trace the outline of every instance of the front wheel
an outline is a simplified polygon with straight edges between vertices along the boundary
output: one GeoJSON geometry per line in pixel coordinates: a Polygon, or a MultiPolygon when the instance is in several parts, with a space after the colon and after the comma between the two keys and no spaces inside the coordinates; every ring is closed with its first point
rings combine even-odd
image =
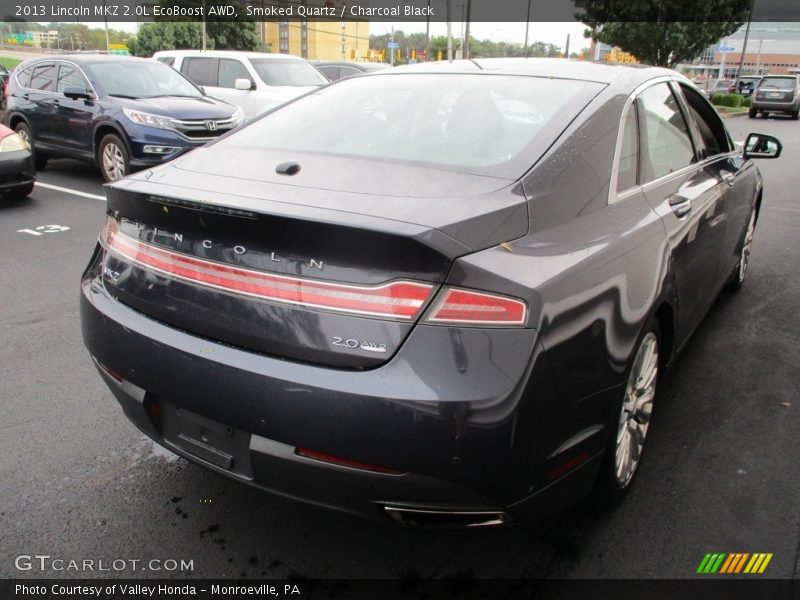
{"type": "Polygon", "coordinates": [[[733,269],[727,281],[727,287],[733,291],[737,291],[742,287],[747,269],[749,264],[749,259],[751,251],[756,221],[756,212],[754,208],[751,213],[747,228],[742,240],[739,260],[733,269]]]}
{"type": "Polygon", "coordinates": [[[653,405],[659,381],[659,351],[660,329],[657,321],[651,320],[639,342],[631,362],[630,372],[615,425],[617,430],[611,440],[597,483],[597,495],[599,500],[606,504],[619,504],[628,493],[642,458],[646,438],[649,428],[653,405]]]}
{"type": "Polygon", "coordinates": [[[111,182],[119,180],[130,173],[130,160],[126,146],[118,136],[114,134],[109,134],[103,137],[98,148],[98,162],[103,177],[106,182],[111,182]]]}

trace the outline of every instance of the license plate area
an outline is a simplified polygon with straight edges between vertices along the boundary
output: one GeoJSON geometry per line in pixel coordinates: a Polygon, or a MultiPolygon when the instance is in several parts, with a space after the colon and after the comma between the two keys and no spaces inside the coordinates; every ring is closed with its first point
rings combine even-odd
{"type": "Polygon", "coordinates": [[[253,479],[252,468],[249,454],[250,434],[213,420],[168,402],[162,402],[160,414],[161,431],[165,441],[191,455],[224,470],[232,472],[248,479],[253,479]]]}

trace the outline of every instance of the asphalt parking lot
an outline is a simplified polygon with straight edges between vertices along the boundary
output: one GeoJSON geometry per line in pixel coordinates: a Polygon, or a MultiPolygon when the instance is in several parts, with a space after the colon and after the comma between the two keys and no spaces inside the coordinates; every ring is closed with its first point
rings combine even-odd
{"type": "Polygon", "coordinates": [[[763,577],[800,578],[800,300],[800,123],[788,119],[727,120],[735,141],[754,130],[778,136],[785,145],[783,158],[758,163],[765,177],[765,194],[746,284],[739,294],[723,293],[683,354],[656,403],[653,429],[635,489],[621,508],[610,511],[585,503],[537,527],[463,531],[411,531],[355,519],[275,498],[201,469],[154,446],[129,423],[98,376],[81,341],[78,307],[78,283],[104,218],[101,179],[93,167],[66,160],[52,161],[29,199],[0,202],[0,482],[0,577],[93,577],[93,573],[15,568],[15,556],[41,554],[64,559],[192,560],[191,571],[142,570],[94,573],[98,576],[140,577],[409,578],[691,578],[706,552],[766,552],[775,555],[763,577]]]}

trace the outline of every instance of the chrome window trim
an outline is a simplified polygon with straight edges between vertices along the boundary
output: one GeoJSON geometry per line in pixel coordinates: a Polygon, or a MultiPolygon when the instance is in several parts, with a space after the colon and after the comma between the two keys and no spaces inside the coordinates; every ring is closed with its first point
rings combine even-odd
{"type": "MultiPolygon", "coordinates": [[[[620,115],[608,193],[607,205],[610,206],[618,202],[622,201],[687,174],[693,170],[725,157],[734,156],[739,153],[734,149],[726,153],[718,154],[698,162],[692,163],[678,170],[655,179],[644,184],[639,184],[620,192],[616,191],[619,169],[619,161],[621,156],[624,119],[630,106],[642,92],[652,86],[662,83],[667,83],[672,93],[676,94],[672,86],[682,83],[694,86],[691,82],[681,77],[664,75],[649,80],[637,86],[627,98],[620,115]]],[[[696,143],[691,134],[692,124],[686,123],[690,130],[689,135],[694,149],[696,143]]],[[[682,99],[676,98],[683,115],[682,99]]]]}
{"type": "MultiPolygon", "coordinates": [[[[31,62],[19,71],[15,70],[14,77],[18,85],[23,89],[38,93],[50,94],[64,98],[64,94],[54,91],[41,90],[22,85],[17,78],[20,72],[30,67],[35,67],[41,64],[47,64],[52,63],[60,68],[61,63],[66,63],[75,67],[81,74],[84,78],[96,99],[100,98],[90,79],[80,65],[66,59],[52,59],[45,58],[31,62]]],[[[57,76],[55,83],[57,88],[58,83],[57,76]]]]}

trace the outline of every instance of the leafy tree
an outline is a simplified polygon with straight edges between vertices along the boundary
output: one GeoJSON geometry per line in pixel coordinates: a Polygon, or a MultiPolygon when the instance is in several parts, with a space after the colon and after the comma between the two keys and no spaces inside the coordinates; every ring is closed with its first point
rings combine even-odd
{"type": "Polygon", "coordinates": [[[588,26],[587,35],[598,41],[617,47],[636,56],[642,62],[659,66],[671,67],[677,63],[691,60],[702,54],[707,47],[739,29],[746,19],[753,0],[578,0],[575,5],[584,11],[574,15],[588,26]]]}

